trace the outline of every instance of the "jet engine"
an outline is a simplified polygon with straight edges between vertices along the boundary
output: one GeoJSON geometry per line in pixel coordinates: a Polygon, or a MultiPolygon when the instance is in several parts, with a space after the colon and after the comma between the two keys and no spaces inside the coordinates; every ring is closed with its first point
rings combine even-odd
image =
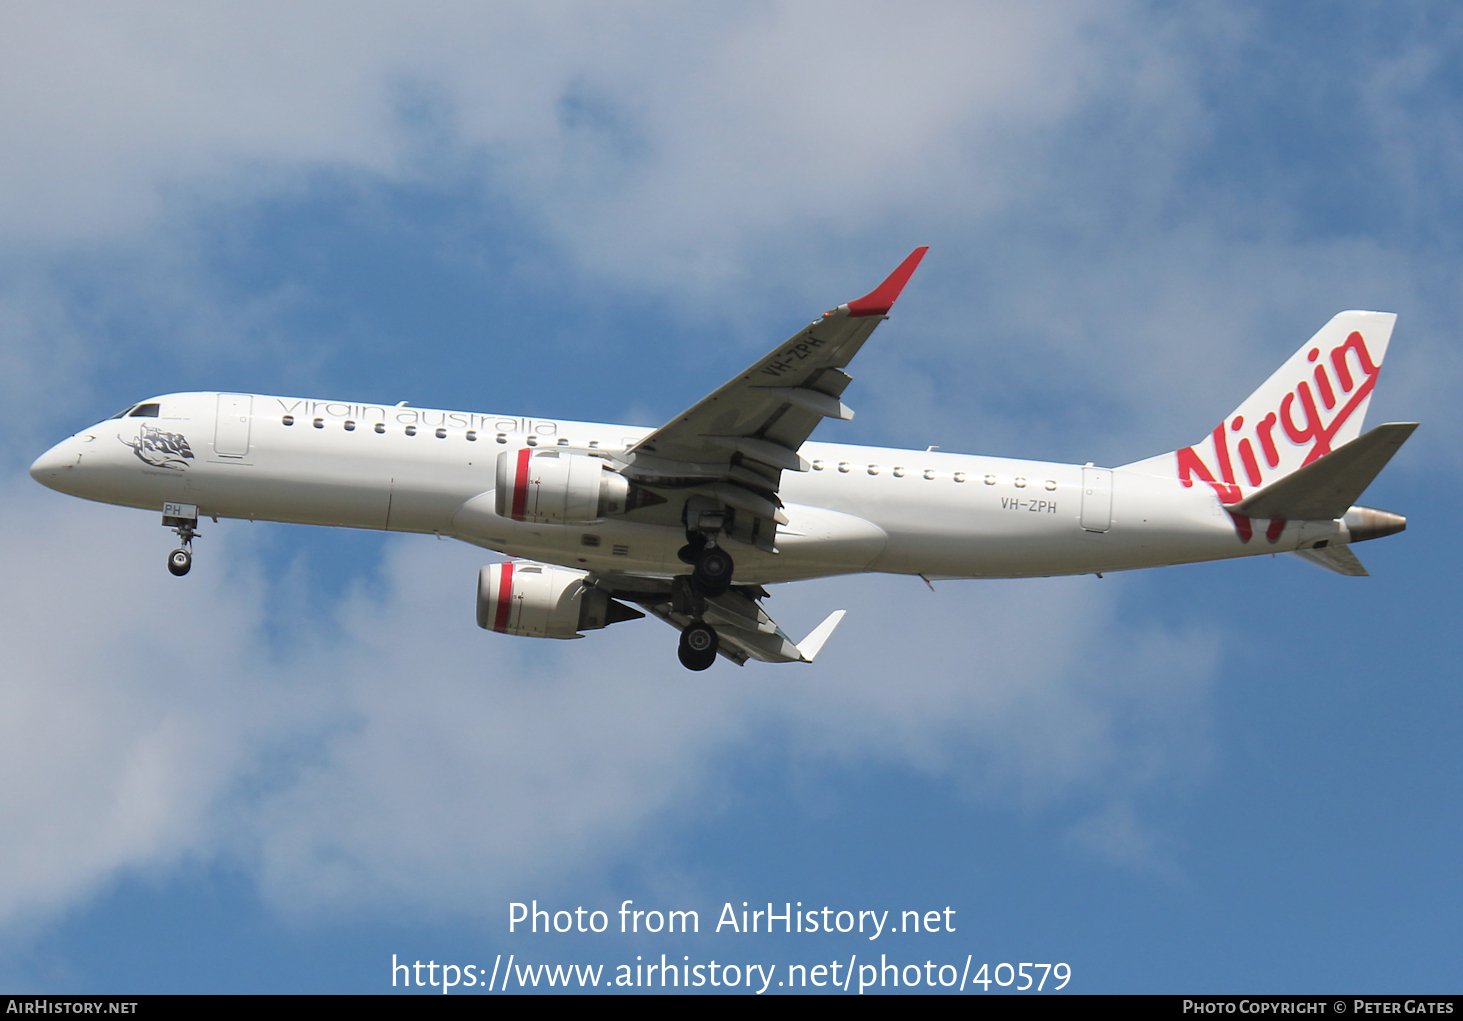
{"type": "Polygon", "coordinates": [[[607,593],[587,585],[585,572],[523,560],[485,566],[480,571],[477,604],[477,623],[484,629],[522,636],[570,639],[582,637],[580,631],[599,629],[616,622],[643,617],[643,613],[611,598],[607,593]]]}
{"type": "Polygon", "coordinates": [[[569,524],[584,523],[623,513],[631,506],[631,488],[627,479],[615,471],[607,461],[597,457],[552,449],[523,448],[499,453],[496,468],[496,510],[499,516],[514,520],[545,524],[569,524]]]}

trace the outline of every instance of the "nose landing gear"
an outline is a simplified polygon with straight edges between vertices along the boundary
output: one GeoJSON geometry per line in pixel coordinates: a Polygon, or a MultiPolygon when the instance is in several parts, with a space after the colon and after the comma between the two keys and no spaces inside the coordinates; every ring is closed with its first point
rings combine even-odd
{"type": "Polygon", "coordinates": [[[182,546],[172,551],[168,556],[167,566],[170,573],[179,578],[190,572],[192,560],[191,544],[194,537],[198,534],[196,530],[198,515],[196,506],[172,503],[164,503],[162,525],[173,530],[180,539],[182,546]]]}

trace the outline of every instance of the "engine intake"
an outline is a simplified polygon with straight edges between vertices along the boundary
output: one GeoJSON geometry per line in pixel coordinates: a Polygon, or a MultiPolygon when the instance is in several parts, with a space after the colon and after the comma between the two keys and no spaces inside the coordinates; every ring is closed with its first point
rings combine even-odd
{"type": "Polygon", "coordinates": [[[529,561],[519,560],[485,566],[480,570],[477,603],[477,624],[485,629],[521,636],[569,639],[584,637],[578,632],[603,628],[612,623],[643,617],[643,613],[612,598],[606,593],[587,584],[585,572],[529,561]]]}

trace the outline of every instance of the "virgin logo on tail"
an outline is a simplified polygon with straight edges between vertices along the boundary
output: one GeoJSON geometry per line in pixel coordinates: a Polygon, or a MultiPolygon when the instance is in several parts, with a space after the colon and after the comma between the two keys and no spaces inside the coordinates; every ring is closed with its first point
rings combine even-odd
{"type": "Polygon", "coordinates": [[[1196,479],[1209,484],[1226,506],[1242,500],[1242,487],[1257,488],[1329,453],[1339,433],[1346,432],[1340,442],[1347,442],[1360,427],[1360,417],[1350,431],[1344,428],[1363,409],[1373,389],[1380,367],[1360,331],[1355,330],[1323,356],[1321,345],[1311,346],[1302,364],[1294,357],[1281,372],[1289,370],[1291,383],[1273,378],[1196,447],[1186,447],[1177,451],[1177,470],[1182,486],[1191,487],[1196,479]]]}

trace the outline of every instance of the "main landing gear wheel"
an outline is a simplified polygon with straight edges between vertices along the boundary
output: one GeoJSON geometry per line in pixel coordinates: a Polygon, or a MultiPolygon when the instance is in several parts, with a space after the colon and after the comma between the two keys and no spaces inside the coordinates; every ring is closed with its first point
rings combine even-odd
{"type": "Polygon", "coordinates": [[[701,671],[707,669],[714,663],[719,645],[719,637],[714,629],[703,622],[697,622],[687,627],[682,633],[678,650],[678,656],[683,666],[694,671],[701,671]]]}
{"type": "Polygon", "coordinates": [[[177,548],[170,553],[168,559],[168,569],[175,576],[185,576],[191,568],[192,555],[187,548],[177,548]]]}
{"type": "Polygon", "coordinates": [[[734,568],[733,560],[725,551],[718,547],[710,547],[703,550],[696,560],[692,574],[693,581],[702,594],[709,597],[714,597],[725,593],[731,584],[734,568]]]}

